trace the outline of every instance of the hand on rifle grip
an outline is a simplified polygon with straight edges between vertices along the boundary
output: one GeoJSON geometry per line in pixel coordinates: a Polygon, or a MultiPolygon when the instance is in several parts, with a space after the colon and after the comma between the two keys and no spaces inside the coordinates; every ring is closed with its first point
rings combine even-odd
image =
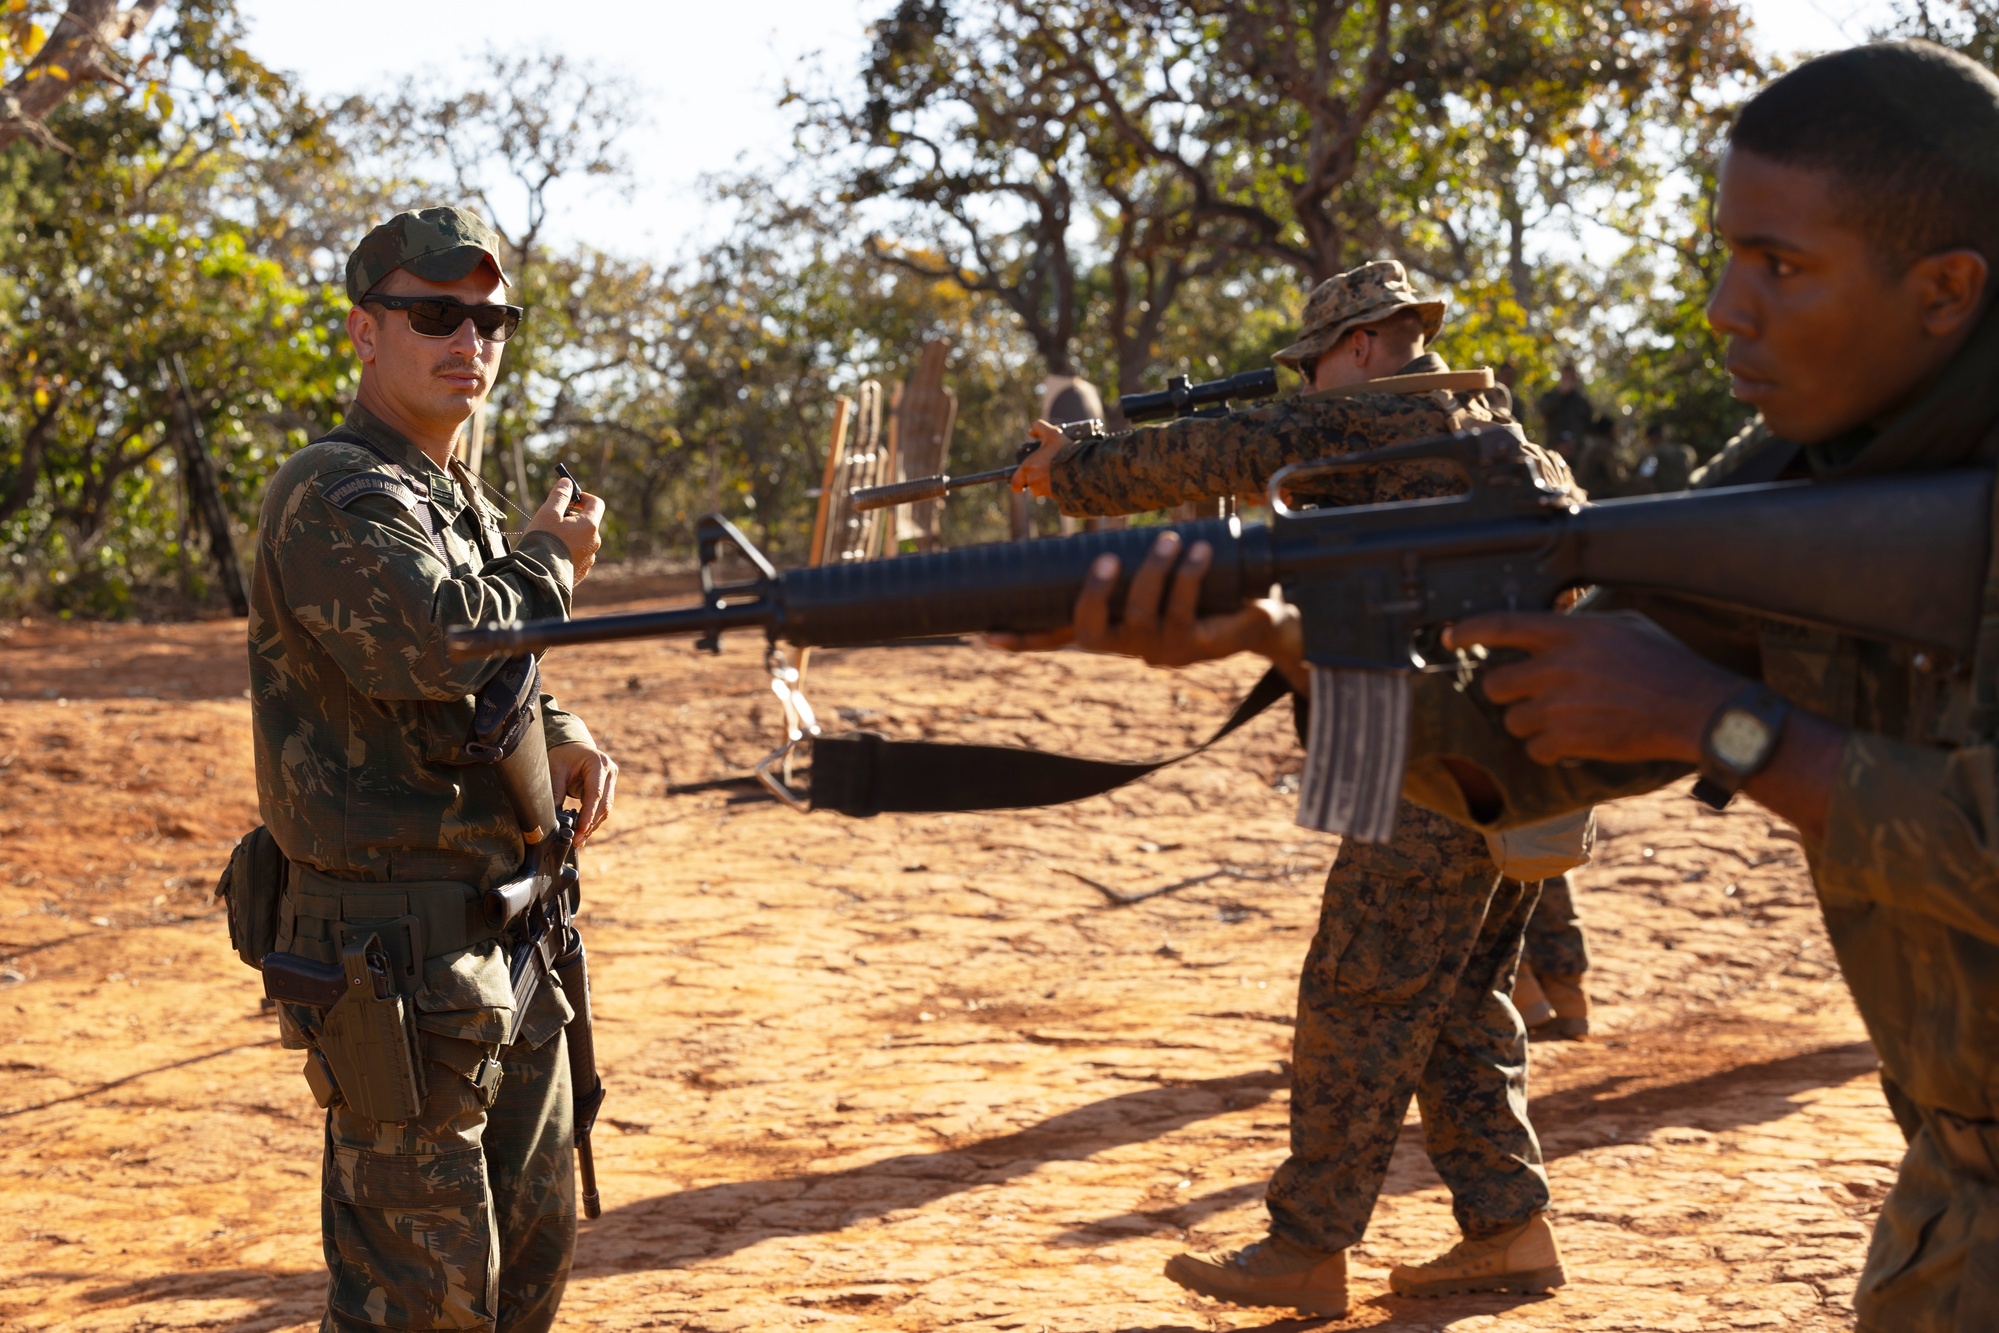
{"type": "Polygon", "coordinates": [[[612,758],[594,746],[578,742],[553,747],[548,752],[552,787],[559,797],[574,796],[580,801],[575,842],[580,847],[612,812],[619,768],[612,758]]]}

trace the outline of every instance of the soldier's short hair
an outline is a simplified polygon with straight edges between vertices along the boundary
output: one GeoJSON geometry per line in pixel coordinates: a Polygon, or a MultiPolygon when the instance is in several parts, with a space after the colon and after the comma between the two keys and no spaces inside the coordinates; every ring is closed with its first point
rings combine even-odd
{"type": "Polygon", "coordinates": [[[1828,172],[1841,213],[1897,271],[1924,256],[1962,247],[1977,250],[1999,276],[1999,78],[1967,58],[1927,41],[1912,40],[1859,46],[1810,60],[1767,86],[1745,105],[1729,135],[1730,146],[1781,164],[1828,172]]]}

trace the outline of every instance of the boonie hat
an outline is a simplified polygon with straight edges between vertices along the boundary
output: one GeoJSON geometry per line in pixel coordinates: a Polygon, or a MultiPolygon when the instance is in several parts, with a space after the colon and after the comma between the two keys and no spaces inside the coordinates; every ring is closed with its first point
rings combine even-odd
{"type": "Polygon", "coordinates": [[[358,244],[346,264],[345,285],[349,300],[357,306],[376,285],[398,268],[406,268],[420,278],[437,282],[454,282],[472,272],[481,261],[490,261],[506,286],[512,286],[501,261],[502,240],[490,225],[472,211],[456,207],[436,207],[400,213],[371,230],[358,244]]]}
{"type": "Polygon", "coordinates": [[[1392,260],[1374,261],[1325,280],[1313,290],[1305,306],[1299,340],[1274,354],[1273,361],[1304,373],[1313,361],[1336,344],[1349,330],[1378,321],[1404,308],[1415,308],[1422,312],[1425,336],[1432,339],[1441,328],[1446,304],[1445,299],[1421,299],[1411,285],[1401,262],[1392,260]]]}

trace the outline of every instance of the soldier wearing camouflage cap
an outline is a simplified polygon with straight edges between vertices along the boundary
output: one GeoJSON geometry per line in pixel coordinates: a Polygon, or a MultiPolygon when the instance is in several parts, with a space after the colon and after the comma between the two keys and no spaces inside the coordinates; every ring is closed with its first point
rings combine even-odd
{"type": "Polygon", "coordinates": [[[1308,297],[1297,341],[1275,353],[1271,359],[1313,380],[1316,362],[1354,331],[1378,327],[1409,311],[1408,326],[1420,329],[1423,342],[1435,338],[1442,328],[1447,301],[1419,297],[1409,282],[1403,264],[1392,260],[1374,261],[1321,282],[1308,297]]]}
{"type": "MultiPolygon", "coordinates": [[[[327,1113],[322,1199],[323,1246],[331,1280],[321,1329],[545,1330],[552,1324],[573,1254],[576,1214],[570,1081],[563,1034],[573,1009],[552,974],[517,1015],[504,940],[471,907],[523,862],[523,833],[493,767],[467,755],[473,696],[501,664],[452,661],[443,648],[448,628],[564,615],[598,548],[602,502],[561,480],[509,550],[497,513],[453,450],[460,429],[486,397],[522,310],[508,304],[500,238],[475,213],[451,207],[399,214],[368,233],[347,263],[348,331],[363,368],[355,400],[341,425],[283,463],[262,504],[250,616],[252,714],[260,811],[288,866],[275,948],[336,965],[346,941],[379,934],[414,1019],[401,1052],[417,1071],[414,1114],[393,1122],[361,1113],[372,1074],[326,1075],[326,1011],[287,1002],[279,1007],[284,1045],[308,1050],[309,1081],[327,1113]]],[[[617,770],[580,721],[542,694],[539,713],[553,792],[579,796],[585,836],[610,811],[617,770]]]]}
{"type": "MultiPolygon", "coordinates": [[[[1237,1251],[1173,1257],[1165,1275],[1187,1288],[1224,1301],[1336,1316],[1347,1312],[1346,1251],[1364,1235],[1410,1100],[1419,1099],[1431,1159],[1451,1190],[1464,1243],[1432,1263],[1396,1265],[1390,1276],[1396,1293],[1419,1296],[1482,1290],[1545,1290],[1566,1280],[1545,1211],[1550,1199],[1538,1141],[1525,1112],[1526,1033],[1507,999],[1542,876],[1559,872],[1560,864],[1502,865],[1507,849],[1404,801],[1391,843],[1343,843],[1328,877],[1321,919],[1301,976],[1292,1064],[1291,1153],[1268,1188],[1269,1235],[1237,1251]]],[[[1221,417],[1192,417],[1102,438],[1073,441],[1038,423],[1042,449],[1025,463],[1013,484],[1055,500],[1068,515],[1133,513],[1263,491],[1272,475],[1289,463],[1365,452],[1511,418],[1493,402],[1490,371],[1454,372],[1426,345],[1441,327],[1446,302],[1417,294],[1399,263],[1383,259],[1330,278],[1312,291],[1298,339],[1274,357],[1306,378],[1299,396],[1221,417]]],[[[1346,474],[1334,503],[1367,504],[1453,494],[1457,476],[1429,464],[1403,464],[1346,474]]],[[[1554,477],[1567,476],[1560,461],[1524,444],[1554,477]]]]}

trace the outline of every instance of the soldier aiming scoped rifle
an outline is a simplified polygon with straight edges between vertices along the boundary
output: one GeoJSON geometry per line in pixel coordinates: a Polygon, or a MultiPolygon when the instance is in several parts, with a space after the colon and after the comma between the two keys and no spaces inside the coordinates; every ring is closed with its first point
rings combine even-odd
{"type": "MultiPolygon", "coordinates": [[[[1217,520],[1177,525],[1183,552],[1204,541],[1215,553],[1201,586],[1200,614],[1231,613],[1277,584],[1302,613],[1305,659],[1312,669],[1311,756],[1300,792],[1299,823],[1376,842],[1391,835],[1406,762],[1411,681],[1415,672],[1465,671],[1471,664],[1439,647],[1446,625],[1485,610],[1550,608],[1565,590],[1596,586],[1664,593],[1963,658],[1985,568],[1991,473],[1966,469],[1850,485],[1781,483],[1577,506],[1524,451],[1517,427],[1497,427],[1289,467],[1272,478],[1270,524],[1217,520]],[[1310,484],[1356,470],[1417,461],[1445,462],[1463,472],[1468,488],[1457,497],[1340,509],[1309,508],[1310,484]]],[[[710,515],[698,527],[705,601],[685,609],[453,631],[449,651],[468,658],[638,637],[697,634],[711,647],[727,629],[760,627],[771,641],[780,695],[796,684],[774,645],[837,646],[980,632],[1038,632],[1066,625],[1094,560],[1115,553],[1126,576],[1139,565],[1161,530],[1137,529],[969,548],[857,565],[774,572],[734,526],[710,515]],[[760,567],[756,580],[723,586],[714,575],[723,548],[735,547],[760,567]]],[[[1002,747],[939,747],[869,738],[818,738],[809,797],[790,791],[772,767],[818,730],[798,699],[787,744],[757,770],[772,793],[799,808],[940,810],[1023,807],[1088,794],[1113,784],[1030,800],[992,789],[970,765],[936,763],[934,750],[1004,754],[1002,747]],[[882,790],[906,792],[894,769],[905,752],[934,787],[909,804],[883,803],[882,790]]]]}
{"type": "MultiPolygon", "coordinates": [[[[1262,368],[1196,384],[1186,375],[1172,377],[1164,390],[1127,395],[1119,400],[1118,407],[1126,422],[1132,425],[1184,416],[1227,416],[1231,400],[1268,398],[1278,391],[1276,371],[1262,368]]],[[[854,509],[862,512],[938,499],[960,489],[1011,480],[1020,465],[1041,446],[1038,440],[1019,445],[1014,464],[957,477],[942,474],[851,491],[854,509]]],[[[1103,436],[1105,424],[1098,418],[1066,424],[1061,429],[1071,441],[1103,436]]]]}

